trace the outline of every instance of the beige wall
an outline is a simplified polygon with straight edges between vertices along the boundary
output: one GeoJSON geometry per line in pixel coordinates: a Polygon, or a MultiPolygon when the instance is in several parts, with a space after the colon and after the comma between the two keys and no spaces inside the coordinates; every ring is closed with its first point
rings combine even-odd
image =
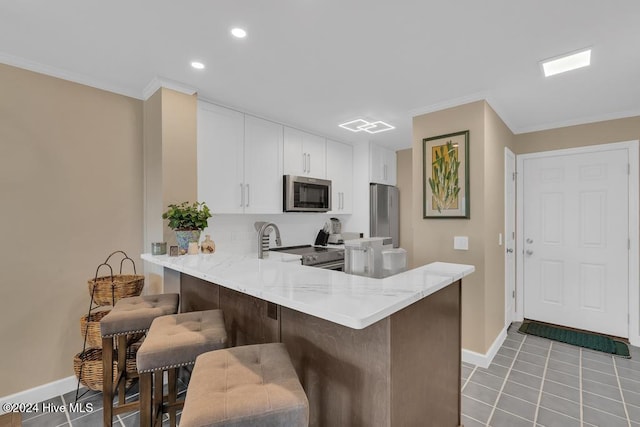
{"type": "MultiPolygon", "coordinates": [[[[197,198],[197,95],[187,95],[169,89],[161,88],[162,118],[162,190],[163,210],[170,203],[181,203],[185,201],[194,202],[197,198]]],[[[165,241],[176,244],[175,232],[165,225],[164,232],[165,241]]]]}
{"type": "Polygon", "coordinates": [[[492,344],[504,326],[505,296],[505,249],[504,244],[499,244],[499,235],[502,234],[502,242],[504,242],[505,216],[504,192],[505,184],[504,160],[505,146],[513,151],[513,134],[491,107],[485,102],[485,167],[484,171],[485,181],[485,190],[483,195],[485,203],[485,239],[484,243],[485,257],[485,293],[484,297],[485,323],[485,351],[492,344]]]}
{"type": "MultiPolygon", "coordinates": [[[[165,241],[168,246],[176,245],[175,232],[167,227],[167,221],[162,220],[162,214],[170,203],[193,202],[197,197],[197,161],[196,157],[197,111],[197,95],[188,95],[164,88],[160,88],[144,102],[144,161],[145,181],[144,185],[145,227],[144,247],[146,252],[151,251],[151,243],[165,241]]],[[[177,276],[170,273],[164,274],[163,268],[145,262],[145,272],[147,276],[147,293],[178,292],[178,284],[174,283],[177,276]]]]}
{"type": "Polygon", "coordinates": [[[480,101],[413,118],[413,202],[412,212],[414,265],[421,265],[435,261],[443,261],[475,265],[476,271],[463,281],[462,336],[463,348],[485,354],[504,325],[504,274],[503,247],[498,245],[498,234],[504,231],[504,147],[513,145],[513,135],[486,102],[480,101]],[[423,142],[425,138],[464,130],[470,130],[469,154],[470,182],[470,219],[423,219],[423,142]],[[453,249],[453,236],[469,236],[469,251],[461,251],[453,249]]]}
{"type": "Polygon", "coordinates": [[[0,364],[0,397],[73,375],[72,357],[83,348],[78,320],[87,311],[89,303],[87,280],[94,277],[96,267],[114,250],[121,249],[127,252],[141,269],[139,258],[143,241],[142,101],[0,64],[0,224],[3,243],[0,247],[0,341],[2,345],[0,364]]]}
{"type": "Polygon", "coordinates": [[[627,141],[640,139],[640,116],[613,120],[535,132],[515,135],[514,150],[516,154],[521,154],[567,148],[627,141]]]}
{"type": "Polygon", "coordinates": [[[407,263],[410,269],[415,267],[413,259],[413,223],[412,219],[413,209],[413,178],[412,149],[404,149],[396,152],[397,166],[397,186],[399,189],[399,202],[400,206],[399,211],[399,234],[399,246],[407,251],[407,263]]]}
{"type": "Polygon", "coordinates": [[[462,308],[463,314],[462,325],[463,347],[475,351],[481,352],[485,349],[484,340],[484,269],[484,175],[484,102],[473,103],[416,117],[413,120],[413,200],[414,262],[417,266],[436,261],[452,262],[475,265],[476,269],[475,273],[466,278],[463,284],[462,308]],[[470,160],[470,219],[423,219],[423,139],[464,130],[470,130],[469,156],[470,160]],[[460,251],[453,249],[453,236],[469,236],[469,251],[460,251]]]}

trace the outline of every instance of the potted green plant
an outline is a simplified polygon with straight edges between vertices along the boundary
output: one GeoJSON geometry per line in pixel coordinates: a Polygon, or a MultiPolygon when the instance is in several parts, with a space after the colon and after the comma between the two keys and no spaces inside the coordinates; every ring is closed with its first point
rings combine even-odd
{"type": "Polygon", "coordinates": [[[202,231],[208,226],[208,220],[212,215],[207,205],[203,202],[184,202],[178,205],[174,204],[169,205],[167,211],[162,214],[162,218],[169,220],[168,226],[175,231],[178,244],[180,251],[188,251],[189,242],[198,242],[202,231]]]}

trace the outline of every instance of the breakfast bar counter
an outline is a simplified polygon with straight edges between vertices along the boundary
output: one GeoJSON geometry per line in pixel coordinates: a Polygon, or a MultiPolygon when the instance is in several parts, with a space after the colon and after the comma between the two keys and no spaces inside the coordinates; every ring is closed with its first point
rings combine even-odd
{"type": "Polygon", "coordinates": [[[461,337],[460,333],[461,279],[474,271],[474,266],[436,262],[383,279],[376,279],[300,265],[294,255],[271,253],[268,259],[260,260],[255,254],[244,255],[216,252],[215,254],[185,255],[178,257],[143,255],[141,259],[180,273],[181,309],[187,311],[222,308],[231,346],[280,341],[286,346],[309,400],[311,426],[460,426],[461,337]]]}

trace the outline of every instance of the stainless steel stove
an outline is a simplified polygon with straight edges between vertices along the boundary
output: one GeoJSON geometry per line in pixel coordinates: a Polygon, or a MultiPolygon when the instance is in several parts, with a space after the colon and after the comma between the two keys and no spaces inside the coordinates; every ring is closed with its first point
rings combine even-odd
{"type": "Polygon", "coordinates": [[[270,248],[269,251],[277,251],[297,255],[301,255],[302,265],[311,266],[328,269],[343,271],[344,265],[344,249],[340,248],[323,247],[308,245],[304,245],[300,246],[282,247],[270,248]]]}

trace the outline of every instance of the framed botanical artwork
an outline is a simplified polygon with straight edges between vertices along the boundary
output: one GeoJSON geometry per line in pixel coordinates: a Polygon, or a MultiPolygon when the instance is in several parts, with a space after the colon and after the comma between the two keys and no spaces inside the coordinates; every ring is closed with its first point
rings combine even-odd
{"type": "Polygon", "coordinates": [[[469,130],[423,139],[423,218],[470,218],[469,179],[469,130]]]}

